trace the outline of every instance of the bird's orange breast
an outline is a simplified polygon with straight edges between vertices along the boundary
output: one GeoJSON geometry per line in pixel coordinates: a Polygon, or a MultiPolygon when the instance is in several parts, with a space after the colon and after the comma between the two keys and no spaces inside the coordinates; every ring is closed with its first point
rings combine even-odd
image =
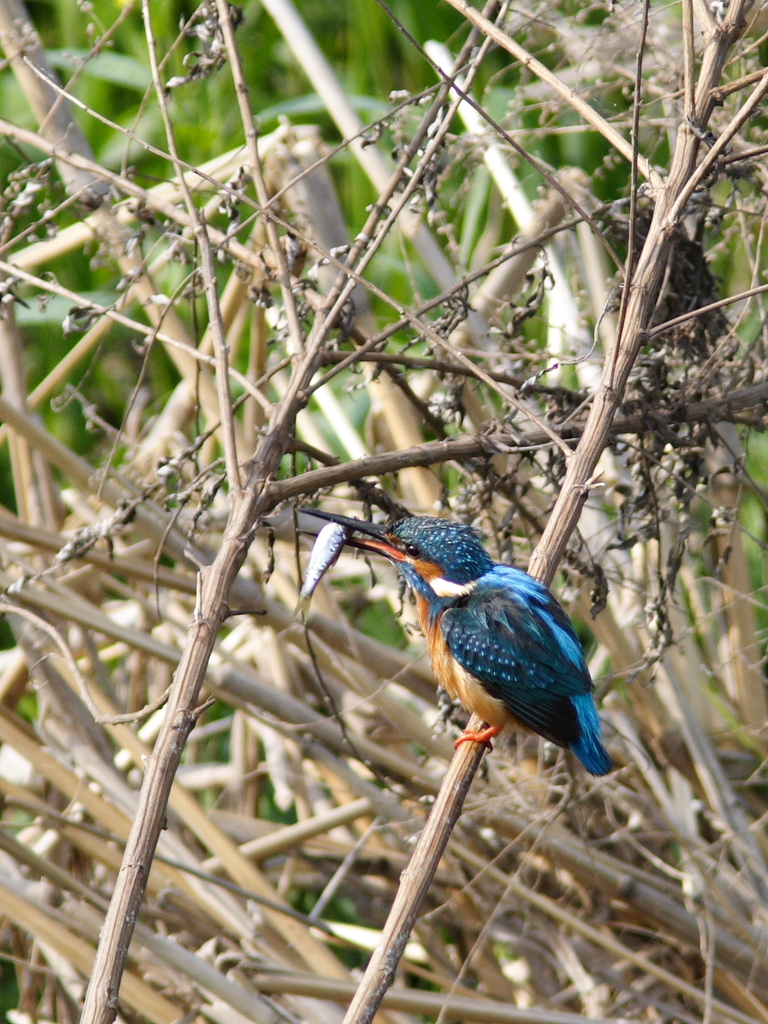
{"type": "Polygon", "coordinates": [[[439,683],[453,700],[458,700],[466,710],[476,714],[491,726],[497,726],[502,729],[516,721],[501,702],[489,694],[481,682],[464,669],[453,656],[444,637],[440,623],[440,616],[431,622],[428,612],[428,602],[418,594],[417,600],[420,622],[425,635],[434,673],[439,683]]]}

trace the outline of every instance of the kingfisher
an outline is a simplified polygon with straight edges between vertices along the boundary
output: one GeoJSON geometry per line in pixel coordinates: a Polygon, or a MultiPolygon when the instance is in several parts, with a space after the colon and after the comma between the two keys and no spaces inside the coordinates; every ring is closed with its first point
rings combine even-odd
{"type": "Polygon", "coordinates": [[[434,674],[448,695],[484,721],[484,729],[464,731],[455,744],[471,741],[487,744],[508,726],[522,726],[561,747],[570,748],[589,773],[599,777],[613,770],[611,759],[603,744],[601,724],[593,698],[593,684],[578,637],[566,612],[546,586],[518,568],[494,562],[484,548],[477,532],[470,526],[436,517],[413,516],[382,525],[312,509],[301,511],[339,526],[319,558],[326,567],[333,562],[344,544],[389,558],[415,596],[420,624],[426,639],[434,674]]]}

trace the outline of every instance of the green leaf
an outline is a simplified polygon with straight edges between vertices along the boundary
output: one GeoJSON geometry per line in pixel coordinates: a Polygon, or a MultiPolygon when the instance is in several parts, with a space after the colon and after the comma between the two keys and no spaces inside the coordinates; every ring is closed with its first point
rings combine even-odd
{"type": "Polygon", "coordinates": [[[53,67],[70,74],[75,73],[85,60],[83,74],[127,88],[143,92],[151,85],[151,76],[148,68],[131,56],[108,51],[103,52],[88,60],[88,51],[83,49],[57,49],[45,51],[53,67]]]}

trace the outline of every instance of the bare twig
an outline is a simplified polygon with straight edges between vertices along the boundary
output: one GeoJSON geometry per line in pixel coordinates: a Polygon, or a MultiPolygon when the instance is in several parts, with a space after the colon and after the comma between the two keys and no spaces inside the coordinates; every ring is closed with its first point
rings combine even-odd
{"type": "MultiPolygon", "coordinates": [[[[593,401],[582,438],[568,464],[564,484],[544,532],[528,567],[531,575],[550,584],[587,496],[594,470],[604,448],[630,372],[646,336],[673,233],[684,208],[683,196],[690,195],[689,183],[696,177],[695,159],[699,142],[692,132],[681,131],[665,189],[660,193],[646,242],[631,283],[622,332],[606,358],[601,386],[593,401]]],[[[424,894],[406,878],[394,903],[381,943],[374,954],[345,1019],[345,1024],[359,1024],[370,1021],[391,978],[418,909],[413,902],[424,894]]],[[[483,752],[475,748],[471,757],[460,748],[455,756],[428,825],[430,843],[423,840],[413,857],[420,873],[430,878],[443,848],[432,844],[430,826],[438,811],[452,822],[457,820],[466,791],[483,752]]],[[[483,18],[482,28],[562,94],[631,161],[632,151],[612,128],[600,124],[590,108],[520,47],[483,18]]],[[[717,57],[705,63],[699,83],[701,94],[708,97],[715,85],[730,40],[719,41],[717,57]]],[[[481,23],[479,13],[461,0],[448,0],[477,25],[481,23]]],[[[483,725],[473,716],[469,728],[478,729],[483,725]]]]}
{"type": "MultiPolygon", "coordinates": [[[[632,159],[632,147],[611,125],[573,90],[566,85],[548,68],[534,57],[514,40],[485,17],[465,0],[448,0],[448,2],[486,35],[532,71],[564,99],[620,153],[631,163],[632,159]]],[[[661,178],[645,158],[639,157],[638,165],[645,177],[657,188],[661,183],[661,178]]]]}
{"type": "MultiPolygon", "coordinates": [[[[186,204],[189,216],[194,226],[194,235],[202,255],[202,267],[206,299],[215,355],[218,406],[223,435],[223,445],[230,493],[239,490],[241,483],[231,396],[229,388],[229,368],[228,351],[218,295],[211,242],[204,222],[197,209],[184,175],[184,171],[179,158],[165,95],[158,67],[149,3],[144,1],[142,8],[149,55],[155,89],[164,124],[170,155],[175,168],[179,185],[186,204]]],[[[229,22],[228,11],[225,19],[229,22]]]]}
{"type": "Polygon", "coordinates": [[[345,1024],[368,1024],[373,1018],[381,1002],[384,993],[390,986],[423,899],[429,888],[468,791],[486,748],[481,744],[467,743],[460,747],[451,763],[408,867],[401,877],[401,883],[380,940],[367,966],[364,978],[356,991],[345,1016],[345,1024]]]}
{"type": "Polygon", "coordinates": [[[277,265],[277,274],[294,349],[297,353],[303,350],[303,334],[291,285],[291,274],[275,223],[269,213],[269,197],[263,175],[252,111],[248,102],[248,91],[234,37],[231,10],[227,0],[217,0],[219,23],[225,41],[236,92],[253,179],[260,205],[265,214],[266,231],[273,257],[277,265]]]}

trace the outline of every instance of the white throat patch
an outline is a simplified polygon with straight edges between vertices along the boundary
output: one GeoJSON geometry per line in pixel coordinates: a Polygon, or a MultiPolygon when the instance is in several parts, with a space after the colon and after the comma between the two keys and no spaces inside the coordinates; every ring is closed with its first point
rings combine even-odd
{"type": "Polygon", "coordinates": [[[429,584],[432,588],[438,597],[454,597],[465,596],[471,593],[474,589],[476,585],[475,581],[463,585],[452,582],[439,577],[429,580],[429,584]]]}

